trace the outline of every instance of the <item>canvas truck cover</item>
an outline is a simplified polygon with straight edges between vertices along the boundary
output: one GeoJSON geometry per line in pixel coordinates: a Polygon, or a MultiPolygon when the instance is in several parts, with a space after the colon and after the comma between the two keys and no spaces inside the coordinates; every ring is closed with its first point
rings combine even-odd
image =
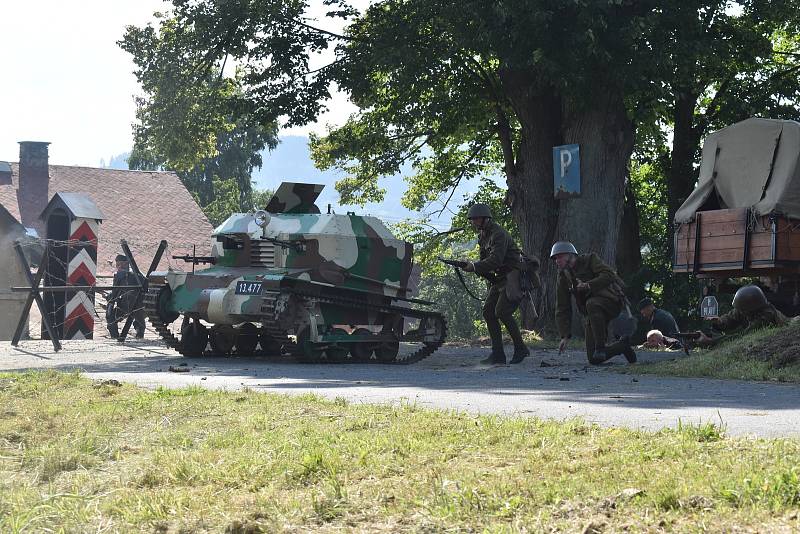
{"type": "Polygon", "coordinates": [[[689,223],[712,194],[717,196],[721,209],[743,208],[752,208],[756,216],[776,213],[792,218],[800,218],[800,123],[794,121],[752,118],[727,127],[709,135],[704,142],[697,186],[675,214],[675,223],[689,223]]]}

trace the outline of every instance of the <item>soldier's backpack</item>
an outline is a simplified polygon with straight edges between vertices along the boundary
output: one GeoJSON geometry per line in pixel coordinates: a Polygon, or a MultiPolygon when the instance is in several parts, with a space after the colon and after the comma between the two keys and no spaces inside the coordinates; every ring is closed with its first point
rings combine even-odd
{"type": "Polygon", "coordinates": [[[506,287],[506,295],[509,300],[513,302],[517,302],[521,300],[533,290],[539,288],[541,284],[538,272],[539,268],[539,260],[522,253],[520,257],[519,267],[511,270],[507,276],[506,287]]]}

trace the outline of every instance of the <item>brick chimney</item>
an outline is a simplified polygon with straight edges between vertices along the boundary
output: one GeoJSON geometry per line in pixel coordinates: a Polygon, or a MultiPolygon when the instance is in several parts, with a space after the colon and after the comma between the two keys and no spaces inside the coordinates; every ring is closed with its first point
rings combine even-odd
{"type": "Polygon", "coordinates": [[[18,182],[18,196],[22,224],[27,227],[34,227],[41,231],[41,225],[38,219],[44,209],[47,205],[49,200],[49,187],[48,142],[22,141],[20,145],[19,173],[18,182]]]}

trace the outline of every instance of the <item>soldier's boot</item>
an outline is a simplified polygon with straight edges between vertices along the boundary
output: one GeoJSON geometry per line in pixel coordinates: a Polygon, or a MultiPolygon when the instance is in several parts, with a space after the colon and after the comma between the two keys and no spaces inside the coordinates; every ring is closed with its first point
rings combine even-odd
{"type": "Polygon", "coordinates": [[[598,365],[603,363],[612,357],[607,354],[605,348],[596,348],[592,354],[588,358],[590,364],[594,365],[598,365]]]}
{"type": "Polygon", "coordinates": [[[520,363],[530,354],[529,350],[525,344],[519,327],[513,317],[512,317],[504,321],[504,323],[514,344],[514,352],[510,364],[516,364],[520,363]]]}
{"type": "Polygon", "coordinates": [[[109,323],[107,326],[109,333],[110,337],[115,340],[119,339],[120,335],[118,328],[118,325],[115,323],[109,323]]]}
{"type": "Polygon", "coordinates": [[[633,349],[630,342],[630,338],[627,336],[623,338],[625,346],[623,353],[628,363],[637,363],[637,354],[633,349]]]}
{"type": "Polygon", "coordinates": [[[491,340],[492,348],[491,355],[487,358],[483,359],[480,363],[485,364],[506,364],[506,354],[505,356],[502,340],[502,331],[499,321],[487,321],[487,326],[491,340]]]}
{"type": "Polygon", "coordinates": [[[629,363],[634,363],[637,361],[637,357],[630,344],[629,338],[623,336],[623,338],[610,345],[606,345],[605,352],[608,358],[621,354],[623,354],[629,363]]]}

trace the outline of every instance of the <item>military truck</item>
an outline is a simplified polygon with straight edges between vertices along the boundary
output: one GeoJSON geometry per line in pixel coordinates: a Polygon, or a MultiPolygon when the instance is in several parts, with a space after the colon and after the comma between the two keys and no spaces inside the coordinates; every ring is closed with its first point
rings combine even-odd
{"type": "Polygon", "coordinates": [[[288,352],[307,362],[347,362],[414,363],[434,352],[445,340],[447,328],[444,316],[431,308],[433,303],[414,298],[409,281],[412,273],[413,245],[396,238],[378,218],[353,214],[322,213],[315,202],[322,190],[323,185],[283,182],[263,211],[233,214],[213,232],[211,256],[183,258],[209,267],[191,272],[172,270],[150,274],[145,302],[146,316],[167,344],[187,356],[269,353],[278,354],[288,352]],[[173,332],[169,326],[180,318],[180,332],[173,332]]]}
{"type": "Polygon", "coordinates": [[[709,289],[717,288],[731,278],[757,277],[770,301],[788,314],[797,314],[800,297],[800,124],[793,121],[751,118],[710,134],[704,142],[697,186],[676,213],[673,264],[674,272],[694,274],[707,282],[709,289]]]}

